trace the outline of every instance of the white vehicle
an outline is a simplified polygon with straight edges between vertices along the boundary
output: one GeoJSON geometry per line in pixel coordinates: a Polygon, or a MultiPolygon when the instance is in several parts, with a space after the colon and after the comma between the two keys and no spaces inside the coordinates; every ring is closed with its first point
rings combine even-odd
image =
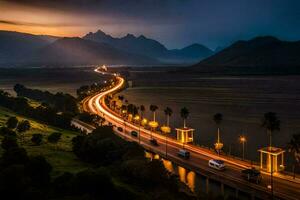
{"type": "Polygon", "coordinates": [[[225,170],[225,165],[224,161],[220,160],[212,159],[210,161],[209,159],[208,165],[209,167],[219,170],[225,170]]]}

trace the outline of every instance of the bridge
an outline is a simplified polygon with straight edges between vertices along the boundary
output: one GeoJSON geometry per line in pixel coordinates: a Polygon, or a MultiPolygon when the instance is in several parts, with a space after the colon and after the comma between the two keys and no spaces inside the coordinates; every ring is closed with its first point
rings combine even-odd
{"type": "MultiPolygon", "coordinates": [[[[253,167],[252,163],[217,154],[207,149],[196,146],[192,144],[185,144],[184,148],[190,152],[190,159],[182,159],[177,156],[179,149],[182,149],[182,143],[173,138],[162,135],[156,132],[152,132],[137,124],[135,124],[126,120],[118,113],[112,110],[105,104],[104,100],[105,96],[118,91],[124,86],[125,80],[121,77],[114,74],[116,81],[115,85],[107,90],[99,93],[87,98],[83,101],[83,110],[104,117],[106,121],[114,125],[114,129],[115,133],[126,140],[138,142],[141,145],[147,150],[153,152],[186,168],[194,171],[202,175],[206,178],[206,183],[207,193],[209,190],[209,181],[214,180],[220,182],[221,191],[224,191],[224,186],[229,186],[236,189],[236,196],[238,196],[239,191],[248,193],[251,198],[268,199],[270,196],[269,181],[270,183],[270,173],[262,172],[263,180],[260,184],[251,183],[245,180],[241,176],[241,170],[253,167]],[[225,161],[226,165],[226,171],[219,171],[209,168],[207,162],[211,159],[220,159],[225,161]],[[155,146],[150,143],[151,138],[157,139],[158,146],[155,146]],[[138,137],[133,136],[129,133],[133,131],[139,132],[138,137]],[[165,154],[165,147],[166,141],[168,144],[168,155],[165,154]]],[[[300,198],[300,181],[276,172],[273,179],[274,185],[274,197],[278,199],[282,199],[295,200],[300,198]]]]}

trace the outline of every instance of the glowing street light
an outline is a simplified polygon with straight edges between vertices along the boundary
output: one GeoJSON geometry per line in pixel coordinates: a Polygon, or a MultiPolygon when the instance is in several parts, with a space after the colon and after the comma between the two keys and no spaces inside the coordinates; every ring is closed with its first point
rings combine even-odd
{"type": "Polygon", "coordinates": [[[217,150],[218,154],[220,154],[220,151],[223,147],[223,143],[220,142],[220,135],[219,131],[220,132],[218,127],[218,134],[217,141],[214,145],[216,150],[217,150]]]}
{"type": "Polygon", "coordinates": [[[140,116],[139,115],[135,115],[133,119],[136,121],[139,121],[140,120],[140,116]]]}
{"type": "Polygon", "coordinates": [[[140,117],[139,115],[135,115],[133,119],[137,122],[138,122],[139,126],[139,131],[138,135],[139,143],[140,145],[140,131],[141,133],[140,128],[141,124],[139,123],[140,117]]]}
{"type": "Polygon", "coordinates": [[[244,161],[245,156],[244,151],[245,153],[245,142],[247,141],[245,136],[240,136],[239,139],[240,143],[242,143],[242,157],[244,161]]]}
{"type": "Polygon", "coordinates": [[[145,118],[143,118],[141,122],[141,123],[144,127],[147,123],[149,121],[145,118]]]}
{"type": "Polygon", "coordinates": [[[151,128],[156,129],[158,126],[158,122],[156,121],[150,121],[148,124],[151,128]]]}
{"type": "Polygon", "coordinates": [[[165,126],[165,125],[161,127],[161,131],[165,134],[165,146],[166,158],[167,156],[167,133],[168,135],[171,131],[171,128],[169,126],[165,126]]]}

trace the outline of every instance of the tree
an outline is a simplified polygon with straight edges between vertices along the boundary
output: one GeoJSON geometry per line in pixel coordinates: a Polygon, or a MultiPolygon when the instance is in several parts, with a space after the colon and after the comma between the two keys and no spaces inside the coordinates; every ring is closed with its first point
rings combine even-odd
{"type": "Polygon", "coordinates": [[[150,110],[153,114],[153,121],[156,121],[155,116],[156,118],[155,114],[157,113],[155,113],[158,108],[158,106],[154,105],[150,105],[149,110],[150,108],[150,110]]]}
{"type": "Polygon", "coordinates": [[[2,141],[1,143],[1,147],[5,150],[7,150],[18,147],[17,141],[15,137],[9,136],[5,136],[2,141]]]}
{"type": "MultiPolygon", "coordinates": [[[[279,131],[280,129],[280,121],[277,117],[276,113],[272,112],[268,112],[264,114],[264,118],[262,123],[262,127],[265,127],[269,136],[269,145],[270,151],[272,148],[272,133],[277,130],[279,131]]],[[[273,161],[271,161],[271,194],[273,200],[274,191],[273,186],[273,161]]]]}
{"type": "Polygon", "coordinates": [[[31,182],[34,186],[39,187],[45,186],[49,184],[50,182],[50,172],[52,171],[52,167],[47,161],[45,158],[45,157],[38,155],[40,156],[37,156],[30,158],[28,163],[25,166],[25,170],[27,174],[28,174],[31,180],[31,182]]]}
{"type": "Polygon", "coordinates": [[[0,130],[0,135],[5,136],[9,136],[16,137],[16,132],[6,127],[1,127],[0,130]]]}
{"type": "Polygon", "coordinates": [[[29,121],[28,120],[24,120],[20,122],[17,127],[17,131],[21,134],[22,142],[23,144],[24,140],[24,133],[29,130],[30,130],[30,128],[31,126],[29,121]]]}
{"type": "Polygon", "coordinates": [[[118,98],[122,103],[124,99],[124,96],[123,95],[119,95],[118,98]]]}
{"type": "Polygon", "coordinates": [[[128,113],[133,115],[134,117],[137,113],[138,115],[138,110],[137,106],[133,105],[134,104],[129,104],[127,107],[127,111],[128,113]]]}
{"type": "Polygon", "coordinates": [[[264,114],[263,122],[262,123],[262,127],[266,128],[267,132],[269,135],[269,145],[271,149],[272,147],[272,133],[277,130],[278,132],[280,129],[280,121],[277,117],[276,113],[272,112],[268,112],[264,114]]]}
{"type": "Polygon", "coordinates": [[[106,168],[99,168],[96,170],[90,169],[82,171],[76,174],[75,180],[74,181],[74,185],[76,193],[79,193],[79,195],[83,195],[85,194],[90,196],[94,198],[88,198],[91,199],[116,199],[113,197],[117,194],[115,193],[117,192],[110,175],[106,168]]]}
{"type": "Polygon", "coordinates": [[[184,129],[186,126],[186,119],[188,118],[189,114],[189,110],[185,107],[182,108],[180,113],[184,123],[184,129]]]}
{"type": "MultiPolygon", "coordinates": [[[[59,132],[55,132],[53,133],[48,136],[48,142],[52,143],[57,145],[58,141],[61,139],[61,135],[63,135],[59,132]]],[[[56,147],[57,149],[57,146],[56,147]]]]}
{"type": "Polygon", "coordinates": [[[99,123],[101,127],[105,121],[105,118],[102,117],[98,115],[96,115],[95,120],[98,125],[99,123]]]}
{"type": "Polygon", "coordinates": [[[23,148],[17,147],[13,147],[15,148],[10,148],[5,151],[4,152],[2,156],[2,164],[5,166],[13,165],[17,164],[22,165],[28,162],[29,158],[25,149],[23,148]]]}
{"type": "Polygon", "coordinates": [[[143,119],[144,114],[145,110],[145,106],[144,105],[140,105],[141,119],[143,119]]]}
{"type": "Polygon", "coordinates": [[[295,169],[297,164],[300,165],[300,133],[296,134],[295,133],[292,137],[292,138],[288,144],[288,152],[292,154],[294,158],[293,169],[293,175],[294,173],[293,177],[295,180],[295,176],[296,174],[295,169]]]}
{"type": "Polygon", "coordinates": [[[173,112],[171,108],[167,107],[166,107],[164,111],[165,114],[167,118],[167,125],[169,128],[169,119],[173,112]]]}
{"type": "Polygon", "coordinates": [[[15,117],[11,117],[7,120],[6,125],[7,127],[11,129],[15,129],[17,127],[18,123],[18,119],[14,116],[15,117]]]}
{"type": "Polygon", "coordinates": [[[40,145],[42,143],[43,135],[41,134],[33,134],[31,140],[35,145],[40,145]]]}

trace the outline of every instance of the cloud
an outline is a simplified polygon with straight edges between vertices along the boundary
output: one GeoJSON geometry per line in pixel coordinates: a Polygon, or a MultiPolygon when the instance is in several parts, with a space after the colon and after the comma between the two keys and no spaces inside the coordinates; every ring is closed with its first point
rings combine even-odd
{"type": "Polygon", "coordinates": [[[24,26],[41,27],[64,27],[79,26],[79,24],[75,24],[59,23],[51,23],[53,24],[45,23],[34,23],[30,22],[16,21],[4,20],[0,20],[0,24],[14,25],[19,26],[24,26]]]}
{"type": "Polygon", "coordinates": [[[119,18],[120,20],[124,19],[128,21],[130,19],[135,21],[139,21],[143,20],[148,21],[155,21],[159,23],[164,23],[172,21],[174,22],[174,18],[178,20],[182,15],[181,12],[186,6],[190,4],[191,0],[42,0],[5,0],[2,2],[5,2],[22,6],[31,7],[47,10],[58,11],[62,11],[68,13],[86,14],[101,17],[106,17],[119,18]]]}

